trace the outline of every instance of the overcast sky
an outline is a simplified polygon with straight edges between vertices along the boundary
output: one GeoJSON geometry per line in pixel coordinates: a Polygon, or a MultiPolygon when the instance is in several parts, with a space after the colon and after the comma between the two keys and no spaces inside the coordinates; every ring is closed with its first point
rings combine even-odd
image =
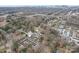
{"type": "Polygon", "coordinates": [[[0,0],[0,6],[9,6],[7,5],[11,6],[11,5],[15,6],[18,5],[16,6],[22,5],[20,6],[25,5],[79,5],[79,0],[0,0]]]}

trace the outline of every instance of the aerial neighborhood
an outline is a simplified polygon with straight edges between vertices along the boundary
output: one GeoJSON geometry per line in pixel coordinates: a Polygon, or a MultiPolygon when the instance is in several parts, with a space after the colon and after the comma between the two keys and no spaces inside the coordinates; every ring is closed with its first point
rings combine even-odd
{"type": "Polygon", "coordinates": [[[43,6],[35,6],[31,7],[6,7],[0,8],[0,53],[72,53],[79,52],[79,16],[78,18],[79,14],[79,7],[77,6],[73,7],[75,6],[50,6],[52,7],[47,6],[41,7],[43,6]]]}

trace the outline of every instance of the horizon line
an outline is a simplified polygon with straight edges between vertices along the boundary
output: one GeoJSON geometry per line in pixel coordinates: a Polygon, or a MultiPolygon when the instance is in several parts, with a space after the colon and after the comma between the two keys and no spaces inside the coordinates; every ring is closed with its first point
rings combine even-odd
{"type": "Polygon", "coordinates": [[[79,5],[0,5],[0,7],[27,7],[38,6],[79,6],[79,5]]]}

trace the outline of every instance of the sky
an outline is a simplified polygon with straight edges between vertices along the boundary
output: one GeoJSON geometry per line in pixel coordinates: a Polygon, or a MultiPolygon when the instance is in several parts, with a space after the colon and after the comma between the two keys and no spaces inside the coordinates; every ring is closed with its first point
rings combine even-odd
{"type": "Polygon", "coordinates": [[[0,0],[0,6],[21,6],[28,5],[26,6],[30,5],[28,6],[32,5],[36,5],[34,6],[41,5],[79,5],[79,0],[0,0]]]}

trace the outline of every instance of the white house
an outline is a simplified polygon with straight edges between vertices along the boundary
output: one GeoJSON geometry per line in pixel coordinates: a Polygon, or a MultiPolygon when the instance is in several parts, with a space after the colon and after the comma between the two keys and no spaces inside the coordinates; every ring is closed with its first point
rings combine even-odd
{"type": "Polygon", "coordinates": [[[30,31],[27,33],[28,37],[31,37],[33,33],[30,31]]]}

